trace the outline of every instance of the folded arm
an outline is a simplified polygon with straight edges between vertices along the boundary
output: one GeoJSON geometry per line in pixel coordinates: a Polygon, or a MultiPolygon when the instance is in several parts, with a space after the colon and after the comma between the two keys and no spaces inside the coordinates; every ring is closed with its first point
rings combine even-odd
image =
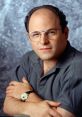
{"type": "Polygon", "coordinates": [[[21,93],[25,92],[29,90],[32,90],[32,88],[29,84],[27,80],[26,82],[24,78],[23,80],[23,83],[15,82],[17,81],[12,81],[9,85],[6,92],[6,96],[4,104],[4,108],[3,108],[5,113],[9,114],[7,115],[23,114],[30,115],[32,117],[38,117],[36,116],[40,115],[40,117],[52,117],[50,116],[55,117],[76,117],[70,112],[69,112],[66,110],[60,107],[59,108],[60,104],[60,103],[55,102],[51,101],[47,101],[40,98],[42,97],[40,97],[35,93],[31,93],[29,96],[28,101],[24,102],[20,101],[20,98],[19,100],[21,93]]]}

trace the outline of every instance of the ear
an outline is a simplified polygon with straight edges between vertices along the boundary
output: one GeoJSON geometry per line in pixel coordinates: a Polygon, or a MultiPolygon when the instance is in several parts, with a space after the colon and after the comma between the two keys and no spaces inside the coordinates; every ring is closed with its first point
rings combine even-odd
{"type": "Polygon", "coordinates": [[[64,32],[65,38],[68,39],[69,30],[68,27],[65,27],[64,32]]]}
{"type": "Polygon", "coordinates": [[[28,32],[26,32],[27,39],[29,40],[30,43],[30,37],[28,32]]]}

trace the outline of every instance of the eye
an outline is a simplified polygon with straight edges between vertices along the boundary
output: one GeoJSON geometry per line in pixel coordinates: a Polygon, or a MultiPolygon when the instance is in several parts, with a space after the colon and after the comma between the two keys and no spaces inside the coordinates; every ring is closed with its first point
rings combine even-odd
{"type": "Polygon", "coordinates": [[[50,35],[55,35],[56,34],[56,30],[51,30],[47,33],[50,35]]]}
{"type": "Polygon", "coordinates": [[[30,36],[35,37],[39,37],[40,34],[38,33],[32,33],[32,35],[30,36]]]}

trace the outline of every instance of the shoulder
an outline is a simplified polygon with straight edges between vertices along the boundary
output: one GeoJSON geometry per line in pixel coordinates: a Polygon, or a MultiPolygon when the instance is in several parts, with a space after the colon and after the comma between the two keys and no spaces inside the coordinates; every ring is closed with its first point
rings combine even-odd
{"type": "Polygon", "coordinates": [[[21,60],[28,60],[28,58],[31,58],[35,56],[35,55],[34,51],[30,51],[26,53],[22,56],[21,60]]]}
{"type": "Polygon", "coordinates": [[[63,73],[71,74],[72,72],[73,76],[76,72],[77,74],[77,69],[82,70],[82,52],[78,51],[78,50],[71,46],[68,46],[67,50],[65,52],[61,58],[60,59],[59,63],[59,67],[64,68],[62,69],[66,71],[63,73]]]}
{"type": "Polygon", "coordinates": [[[60,107],[70,112],[75,114],[76,116],[78,115],[80,117],[82,117],[82,113],[81,116],[80,115],[80,114],[82,110],[82,100],[81,102],[82,98],[82,52],[79,51],[74,48],[70,47],[69,50],[70,51],[66,51],[66,55],[64,57],[61,70],[64,70],[60,80],[60,89],[61,91],[57,100],[57,101],[61,102],[61,106],[60,107]]]}
{"type": "Polygon", "coordinates": [[[38,57],[34,51],[30,51],[26,53],[21,57],[20,61],[21,63],[25,63],[32,62],[32,63],[37,62],[38,58],[38,57]]]}
{"type": "Polygon", "coordinates": [[[66,56],[65,61],[66,59],[66,65],[70,65],[70,67],[75,66],[76,68],[76,66],[80,68],[81,66],[82,68],[82,52],[78,50],[70,45],[68,48],[67,52],[65,58],[66,56]]]}
{"type": "Polygon", "coordinates": [[[69,67],[68,72],[68,76],[70,76],[69,79],[71,76],[72,79],[70,79],[72,81],[74,79],[75,81],[75,79],[79,80],[80,77],[82,81],[82,52],[79,51],[74,48],[73,51],[73,55],[72,59],[70,59],[69,65],[68,69],[69,67]]]}
{"type": "Polygon", "coordinates": [[[63,69],[61,69],[63,74],[62,77],[61,83],[63,87],[64,85],[65,87],[66,82],[68,87],[69,87],[69,84],[71,88],[72,87],[74,83],[75,86],[77,84],[78,86],[78,82],[81,83],[82,83],[82,52],[79,51],[74,48],[71,48],[71,50],[63,61],[62,66],[63,69]]]}
{"type": "Polygon", "coordinates": [[[74,68],[78,69],[82,68],[82,52],[79,51],[75,49],[74,56],[71,62],[71,66],[74,66],[74,68]]]}

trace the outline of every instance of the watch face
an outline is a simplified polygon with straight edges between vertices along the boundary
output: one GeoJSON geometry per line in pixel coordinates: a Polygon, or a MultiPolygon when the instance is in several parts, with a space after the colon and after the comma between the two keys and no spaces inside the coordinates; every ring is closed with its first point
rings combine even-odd
{"type": "Polygon", "coordinates": [[[23,93],[21,96],[21,100],[23,101],[27,100],[28,96],[28,94],[27,93],[23,93]]]}

